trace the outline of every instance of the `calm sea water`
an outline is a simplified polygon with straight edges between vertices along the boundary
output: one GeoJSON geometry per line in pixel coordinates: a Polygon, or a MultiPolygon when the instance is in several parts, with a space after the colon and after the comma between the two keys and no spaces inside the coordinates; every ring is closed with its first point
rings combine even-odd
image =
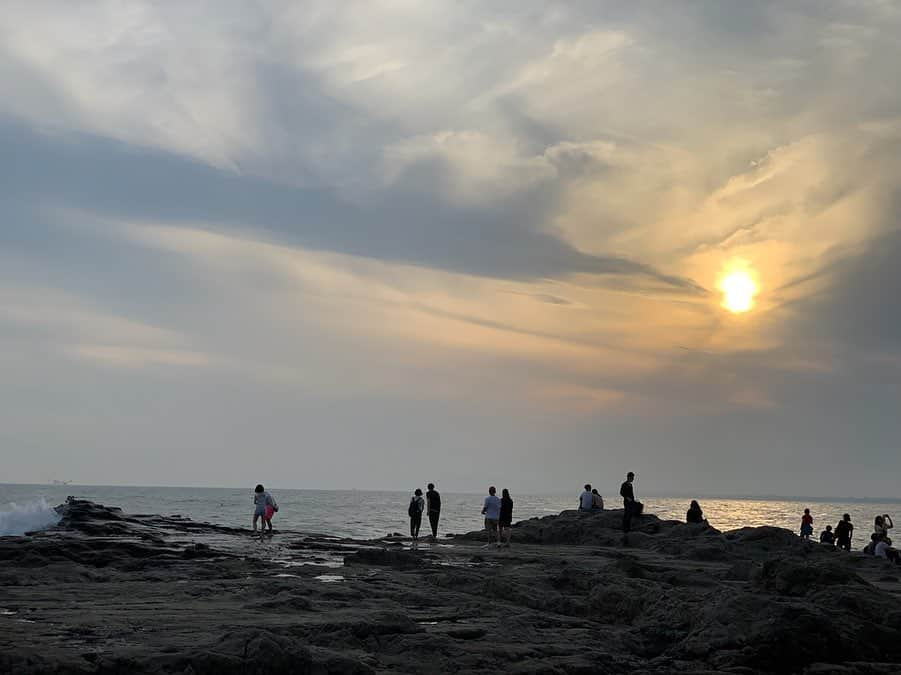
{"type": "MultiPolygon", "coordinates": [[[[48,508],[61,503],[70,495],[121,508],[130,513],[173,515],[178,514],[202,522],[245,527],[250,526],[253,510],[251,489],[87,486],[65,485],[0,485],[0,535],[17,534],[47,525],[48,508]]],[[[395,532],[405,533],[408,527],[407,506],[410,496],[403,492],[271,490],[281,509],[273,521],[276,528],[363,538],[376,537],[395,532]]],[[[722,531],[746,526],[773,525],[797,531],[804,508],[810,508],[817,533],[827,524],[835,525],[844,512],[850,513],[859,533],[871,531],[874,515],[885,513],[894,514],[901,511],[901,502],[791,500],[778,498],[756,499],[699,499],[709,523],[722,531]]],[[[441,492],[443,505],[440,533],[461,533],[481,528],[480,512],[483,495],[441,492]]],[[[553,514],[577,506],[578,492],[566,495],[514,495],[514,521],[553,514]]],[[[687,498],[647,497],[638,493],[647,511],[665,519],[683,519],[689,502],[687,498]]],[[[621,502],[607,498],[608,507],[616,508],[621,502]]]]}

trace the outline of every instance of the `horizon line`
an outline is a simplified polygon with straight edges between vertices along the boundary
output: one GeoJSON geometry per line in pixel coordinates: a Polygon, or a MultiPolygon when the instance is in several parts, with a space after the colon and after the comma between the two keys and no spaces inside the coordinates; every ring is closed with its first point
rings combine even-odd
{"type": "MultiPolygon", "coordinates": [[[[666,494],[652,492],[642,495],[647,499],[710,499],[756,501],[774,500],[792,502],[804,502],[893,503],[901,503],[901,498],[893,497],[851,497],[833,496],[817,497],[806,495],[795,496],[755,494],[735,494],[731,495],[690,493],[674,493],[666,494]]],[[[34,487],[113,488],[198,489],[209,490],[250,490],[245,486],[174,485],[109,484],[67,483],[29,483],[0,483],[3,486],[34,487]]],[[[314,488],[275,486],[270,489],[279,490],[317,492],[353,492],[376,493],[412,493],[412,490],[355,488],[314,488]]],[[[548,496],[560,497],[567,493],[554,491],[552,492],[529,492],[519,493],[529,496],[548,496]]],[[[481,495],[481,491],[447,490],[448,494],[473,495],[481,495]]],[[[578,498],[578,490],[574,490],[575,498],[578,498]]]]}

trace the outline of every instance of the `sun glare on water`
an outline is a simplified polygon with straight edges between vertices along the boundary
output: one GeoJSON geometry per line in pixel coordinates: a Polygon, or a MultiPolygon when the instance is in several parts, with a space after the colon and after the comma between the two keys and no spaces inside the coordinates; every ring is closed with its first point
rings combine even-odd
{"type": "Polygon", "coordinates": [[[757,285],[749,273],[745,271],[733,271],[725,276],[720,282],[719,286],[723,293],[723,307],[734,313],[745,313],[754,307],[754,298],[758,291],[757,285]]]}

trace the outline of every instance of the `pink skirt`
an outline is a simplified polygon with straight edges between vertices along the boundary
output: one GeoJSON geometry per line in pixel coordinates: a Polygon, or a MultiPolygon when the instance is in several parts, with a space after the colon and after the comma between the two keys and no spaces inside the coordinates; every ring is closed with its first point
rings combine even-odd
{"type": "Polygon", "coordinates": [[[275,512],[272,506],[267,504],[265,512],[265,519],[267,520],[271,520],[275,512]]]}

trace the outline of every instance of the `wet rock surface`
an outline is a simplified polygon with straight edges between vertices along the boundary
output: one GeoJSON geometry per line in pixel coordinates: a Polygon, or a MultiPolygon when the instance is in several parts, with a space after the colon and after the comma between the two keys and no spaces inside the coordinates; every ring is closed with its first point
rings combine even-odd
{"type": "Polygon", "coordinates": [[[359,541],[283,531],[261,540],[247,530],[198,523],[176,516],[137,516],[87,502],[75,501],[61,507],[62,519],[57,528],[24,537],[0,538],[0,673],[371,673],[502,672],[525,673],[901,673],[901,569],[861,554],[832,551],[777,528],[749,528],[729,533],[642,516],[626,538],[619,530],[622,512],[570,513],[517,523],[511,549],[483,549],[484,534],[476,532],[412,549],[395,541],[359,541]]]}

